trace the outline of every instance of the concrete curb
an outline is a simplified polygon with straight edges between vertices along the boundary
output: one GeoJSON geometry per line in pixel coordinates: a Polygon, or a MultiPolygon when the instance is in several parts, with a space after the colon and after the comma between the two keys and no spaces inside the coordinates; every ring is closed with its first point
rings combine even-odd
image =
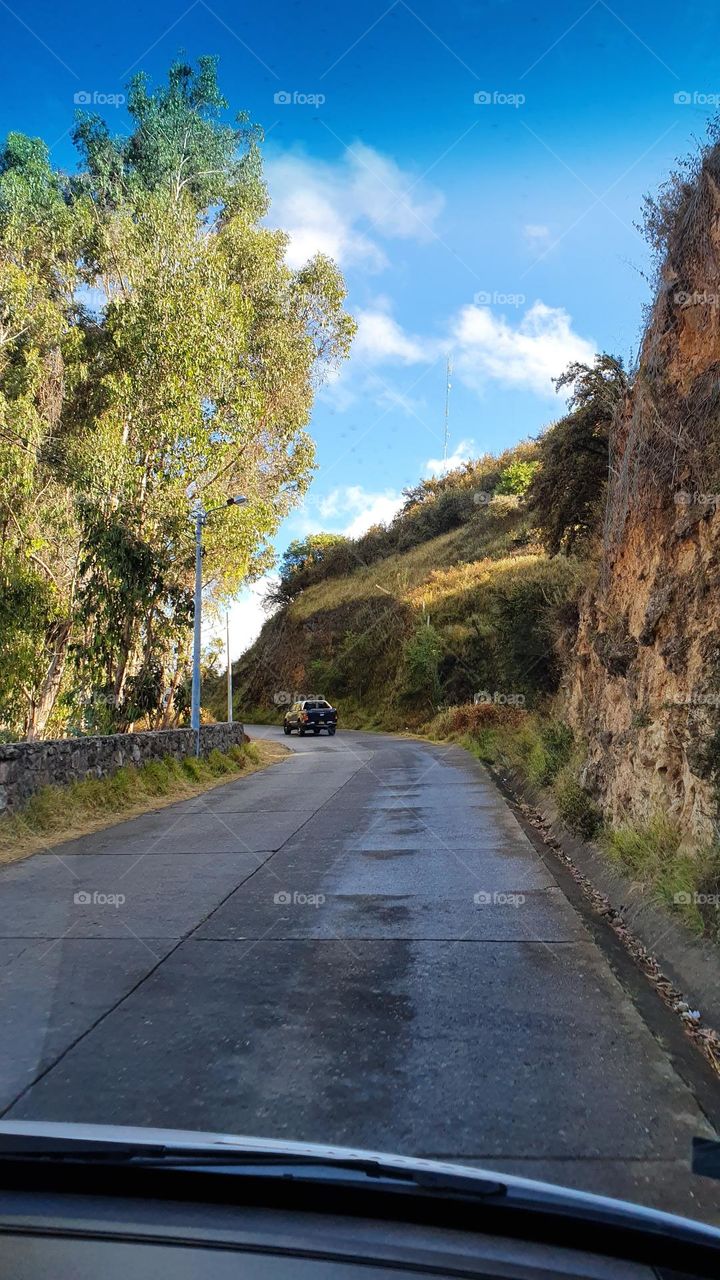
{"type": "Polygon", "coordinates": [[[670,915],[640,886],[615,867],[597,845],[575,838],[563,824],[552,796],[549,792],[533,787],[518,774],[486,766],[491,775],[500,786],[538,812],[553,838],[577,868],[599,892],[605,895],[628,928],[656,959],[666,976],[681,992],[692,1008],[700,1010],[705,1025],[720,1031],[720,950],[713,944],[695,937],[684,924],[670,915]]]}

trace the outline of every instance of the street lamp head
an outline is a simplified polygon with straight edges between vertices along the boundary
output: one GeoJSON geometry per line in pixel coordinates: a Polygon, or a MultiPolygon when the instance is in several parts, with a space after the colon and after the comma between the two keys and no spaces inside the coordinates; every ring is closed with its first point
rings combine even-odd
{"type": "Polygon", "coordinates": [[[242,505],[248,502],[248,497],[243,495],[237,495],[227,499],[226,506],[238,505],[242,505]]]}

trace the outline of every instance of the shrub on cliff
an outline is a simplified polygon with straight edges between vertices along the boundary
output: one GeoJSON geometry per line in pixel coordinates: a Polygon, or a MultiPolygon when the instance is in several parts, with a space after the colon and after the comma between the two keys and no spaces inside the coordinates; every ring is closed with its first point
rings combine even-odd
{"type": "Polygon", "coordinates": [[[561,818],[572,833],[581,839],[588,840],[597,835],[602,825],[602,816],[600,811],[579,781],[578,772],[580,761],[571,759],[559,772],[553,784],[553,792],[561,818]]]}
{"type": "Polygon", "coordinates": [[[573,362],[556,382],[557,389],[570,386],[569,413],[545,431],[539,440],[539,467],[533,476],[527,495],[530,511],[535,517],[544,545],[550,554],[569,553],[591,537],[600,524],[608,474],[610,429],[613,418],[628,389],[628,377],[621,359],[607,354],[597,355],[593,367],[573,362]]]}
{"type": "Polygon", "coordinates": [[[450,738],[469,733],[475,734],[488,729],[516,729],[528,719],[528,713],[519,707],[486,703],[468,703],[451,707],[439,712],[423,729],[430,736],[440,738],[450,738]]]}
{"type": "Polygon", "coordinates": [[[514,495],[521,497],[527,492],[540,465],[538,461],[523,461],[519,460],[506,467],[502,472],[495,492],[500,495],[514,495]]]}

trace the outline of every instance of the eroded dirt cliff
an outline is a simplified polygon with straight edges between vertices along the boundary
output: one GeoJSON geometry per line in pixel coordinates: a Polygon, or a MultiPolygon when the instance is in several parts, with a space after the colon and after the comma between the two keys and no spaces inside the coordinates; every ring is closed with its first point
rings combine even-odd
{"type": "Polygon", "coordinates": [[[563,694],[568,721],[588,745],[584,779],[613,823],[650,820],[662,813],[681,823],[692,843],[713,836],[720,778],[720,342],[720,157],[717,145],[706,153],[692,180],[678,184],[666,209],[665,259],[632,390],[614,427],[607,518],[597,585],[583,596],[574,650],[566,654],[563,694]]]}

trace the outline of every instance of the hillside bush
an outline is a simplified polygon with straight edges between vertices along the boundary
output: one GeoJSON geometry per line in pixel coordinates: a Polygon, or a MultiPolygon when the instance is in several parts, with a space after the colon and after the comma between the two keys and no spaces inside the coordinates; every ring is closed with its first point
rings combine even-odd
{"type": "Polygon", "coordinates": [[[442,638],[434,626],[423,621],[417,627],[406,643],[403,652],[403,690],[406,697],[419,700],[433,707],[437,706],[440,699],[440,663],[443,651],[442,638]]]}
{"type": "Polygon", "coordinates": [[[498,483],[496,493],[500,495],[514,495],[521,496],[526,493],[539,466],[539,461],[518,461],[512,463],[502,471],[498,483]]]}
{"type": "Polygon", "coordinates": [[[592,839],[600,830],[602,823],[601,813],[586,790],[581,785],[578,774],[579,761],[571,759],[559,772],[553,784],[553,792],[561,818],[572,833],[584,840],[592,839]]]}
{"type": "Polygon", "coordinates": [[[612,422],[628,391],[629,381],[621,359],[605,354],[596,357],[593,367],[574,362],[556,382],[557,388],[570,387],[569,412],[540,436],[538,443],[538,465],[527,492],[529,507],[537,522],[546,549],[552,555],[562,552],[569,553],[589,540],[599,527],[602,518],[609,466],[609,441],[612,422]]]}
{"type": "Polygon", "coordinates": [[[569,601],[576,600],[584,581],[581,564],[561,557],[550,561],[534,554],[459,565],[433,573],[427,583],[410,594],[413,601],[425,600],[435,626],[447,640],[445,657],[441,669],[443,698],[453,704],[471,700],[473,694],[482,689],[524,696],[531,706],[543,695],[554,692],[559,685],[560,665],[555,646],[560,625],[559,618],[569,601]],[[459,645],[448,642],[453,626],[459,622],[465,624],[467,639],[459,645]]]}
{"type": "Polygon", "coordinates": [[[461,705],[449,707],[437,713],[423,729],[429,736],[439,738],[450,738],[489,729],[515,729],[528,720],[528,713],[521,708],[482,703],[466,703],[461,705]]]}

